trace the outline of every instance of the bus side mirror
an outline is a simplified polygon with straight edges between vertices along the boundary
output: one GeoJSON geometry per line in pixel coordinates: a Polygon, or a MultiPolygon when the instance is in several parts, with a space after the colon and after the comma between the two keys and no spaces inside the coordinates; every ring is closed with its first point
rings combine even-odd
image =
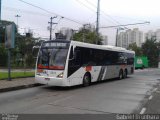
{"type": "Polygon", "coordinates": [[[37,58],[38,53],[40,48],[40,46],[33,46],[32,50],[32,54],[34,58],[37,58]]]}

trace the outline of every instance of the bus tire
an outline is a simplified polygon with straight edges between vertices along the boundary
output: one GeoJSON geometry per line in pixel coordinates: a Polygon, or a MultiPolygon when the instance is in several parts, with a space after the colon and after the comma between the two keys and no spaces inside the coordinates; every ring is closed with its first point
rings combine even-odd
{"type": "Polygon", "coordinates": [[[86,73],[83,78],[83,86],[85,87],[90,85],[91,81],[91,77],[89,73],[86,73]]]}
{"type": "Polygon", "coordinates": [[[123,75],[123,78],[127,78],[128,73],[126,68],[123,75]]]}
{"type": "Polygon", "coordinates": [[[118,78],[119,80],[123,79],[123,71],[122,68],[119,72],[119,77],[118,78]]]}

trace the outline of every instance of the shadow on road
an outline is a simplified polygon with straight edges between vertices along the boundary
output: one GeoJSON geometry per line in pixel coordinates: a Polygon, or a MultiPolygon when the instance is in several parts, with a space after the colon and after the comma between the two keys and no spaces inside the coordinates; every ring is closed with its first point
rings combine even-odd
{"type": "MultiPolygon", "coordinates": [[[[69,87],[65,87],[53,86],[49,86],[45,85],[47,86],[43,86],[43,90],[44,89],[48,90],[51,91],[49,90],[54,91],[52,90],[57,91],[68,91],[78,89],[85,88],[87,88],[82,85],[78,85],[69,87]]],[[[118,78],[113,78],[115,79],[109,79],[101,81],[99,81],[91,83],[91,85],[89,86],[86,87],[96,86],[94,85],[99,85],[112,82],[116,82],[119,81],[118,78]]],[[[121,80],[125,80],[133,77],[130,76],[124,79],[121,80]]]]}

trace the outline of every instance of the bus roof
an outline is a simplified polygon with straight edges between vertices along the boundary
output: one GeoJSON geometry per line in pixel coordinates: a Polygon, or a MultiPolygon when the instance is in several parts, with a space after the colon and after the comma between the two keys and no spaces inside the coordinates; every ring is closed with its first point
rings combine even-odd
{"type": "Polygon", "coordinates": [[[62,39],[57,39],[49,41],[44,41],[44,43],[53,42],[62,42],[71,43],[71,45],[83,47],[96,49],[107,50],[121,52],[131,53],[135,54],[135,52],[130,50],[124,49],[126,48],[119,47],[108,45],[99,45],[87,43],[70,40],[72,41],[70,41],[62,39]]]}
{"type": "Polygon", "coordinates": [[[124,52],[131,53],[135,54],[135,52],[130,50],[125,49],[125,48],[113,46],[107,45],[98,45],[86,43],[75,41],[71,41],[71,44],[75,46],[77,46],[89,48],[99,49],[104,50],[108,50],[120,52],[124,52]]]}

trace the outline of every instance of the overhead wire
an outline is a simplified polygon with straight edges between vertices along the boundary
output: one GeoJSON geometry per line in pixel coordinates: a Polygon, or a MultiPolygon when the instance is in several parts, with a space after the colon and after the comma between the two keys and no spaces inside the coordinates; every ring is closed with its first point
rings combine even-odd
{"type": "Polygon", "coordinates": [[[52,29],[55,30],[57,26],[58,26],[60,22],[63,18],[62,16],[58,21],[54,28],[52,29]]]}
{"type": "Polygon", "coordinates": [[[84,24],[79,21],[72,19],[68,17],[63,16],[54,12],[52,12],[39,6],[33,4],[25,1],[23,0],[17,0],[31,6],[39,9],[50,14],[53,14],[57,16],[62,17],[67,20],[78,24],[82,25],[84,24]]]}
{"type": "Polygon", "coordinates": [[[96,11],[94,9],[90,8],[82,2],[81,2],[78,0],[76,0],[77,2],[90,10],[95,13],[96,11]]]}
{"type": "MultiPolygon", "coordinates": [[[[111,16],[107,14],[102,10],[100,10],[103,14],[111,19],[117,24],[122,24],[120,23],[116,20],[111,17],[111,16]]],[[[87,0],[85,0],[86,2],[96,8],[97,8],[97,6],[89,1],[87,0]]]]}
{"type": "MultiPolygon", "coordinates": [[[[87,5],[83,3],[78,0],[76,0],[78,3],[89,9],[93,12],[96,13],[97,11],[88,7],[87,5]]],[[[114,22],[113,21],[115,21],[113,18],[110,17],[111,20],[112,19],[112,20],[112,21],[110,20],[108,18],[107,21],[108,21],[116,25],[118,25],[114,22]]],[[[96,5],[95,5],[90,2],[86,0],[84,0],[93,6],[94,7],[96,7],[96,5]]],[[[106,19],[103,15],[102,17],[105,19],[106,19]]],[[[119,22],[118,24],[120,24],[119,22]]],[[[102,11],[101,10],[101,12],[102,12],[102,11]]]]}
{"type": "Polygon", "coordinates": [[[3,6],[4,9],[9,11],[13,11],[18,12],[16,11],[21,12],[23,12],[28,14],[37,15],[41,16],[50,17],[50,15],[43,14],[38,12],[29,11],[27,10],[15,8],[11,7],[3,6]]]}

